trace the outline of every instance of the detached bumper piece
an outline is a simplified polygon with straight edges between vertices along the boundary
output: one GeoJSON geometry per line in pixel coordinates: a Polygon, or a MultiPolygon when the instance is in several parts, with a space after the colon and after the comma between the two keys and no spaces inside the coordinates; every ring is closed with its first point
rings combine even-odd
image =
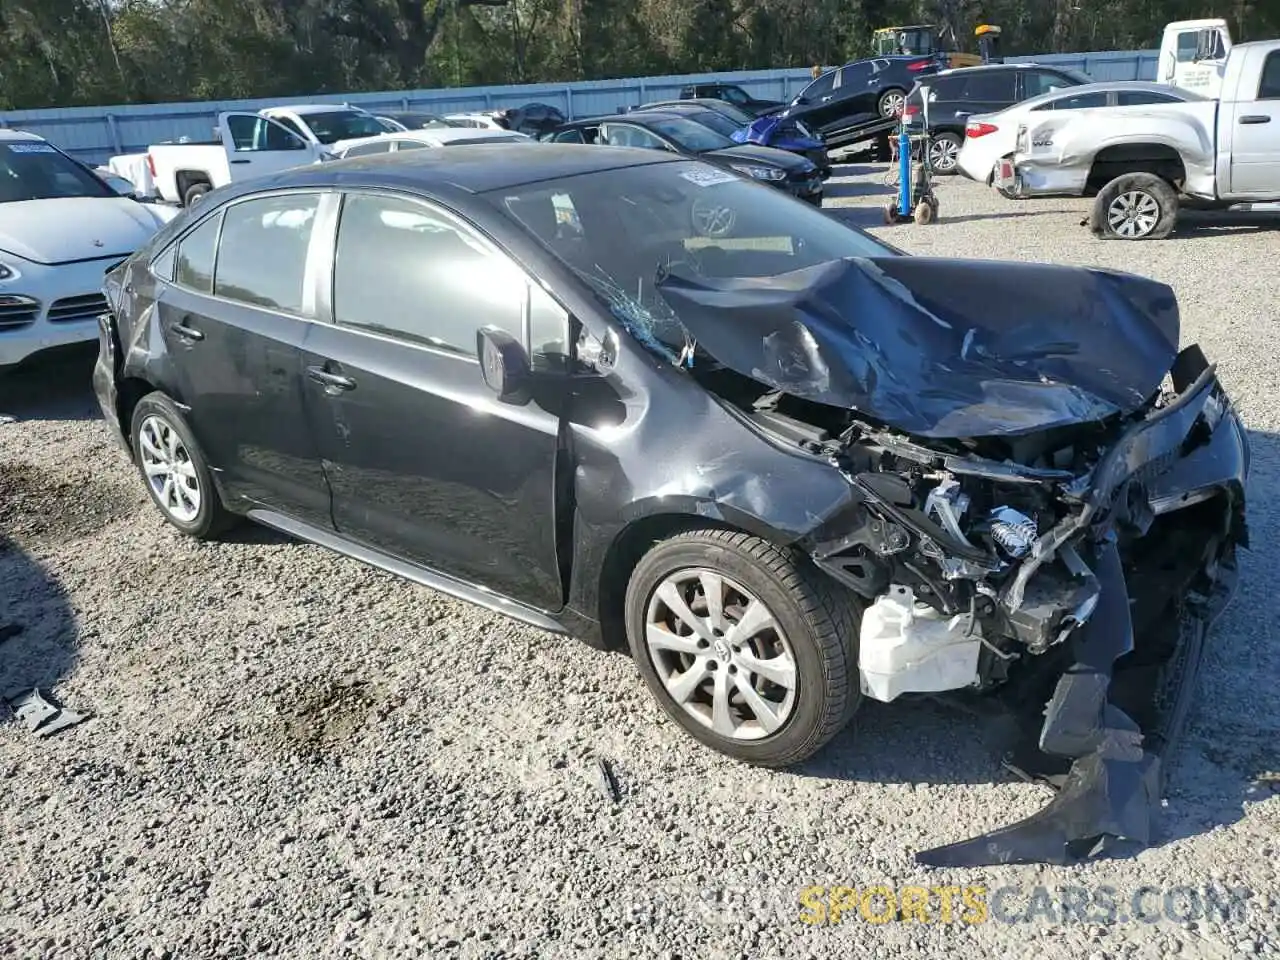
{"type": "MultiPolygon", "coordinates": [[[[1235,546],[1248,546],[1241,505],[1221,496],[1208,514],[1196,515],[1206,534],[1196,546],[1171,541],[1161,550],[1194,550],[1192,562],[1154,588],[1142,561],[1131,563],[1153,519],[1150,513],[1133,532],[1130,490],[1155,468],[1181,453],[1187,480],[1196,477],[1201,466],[1187,450],[1199,432],[1204,439],[1198,449],[1211,452],[1227,440],[1206,438],[1221,427],[1232,442],[1220,465],[1243,481],[1248,455],[1238,422],[1218,408],[1212,370],[1196,357],[1183,357],[1179,398],[1132,429],[1101,464],[1083,498],[1098,587],[1097,604],[1087,621],[1073,631],[1059,654],[1068,659],[1043,710],[1038,740],[1017,745],[1006,764],[1026,779],[1051,784],[1059,793],[1044,809],[1021,821],[982,836],[916,853],[917,863],[932,866],[963,867],[1025,863],[1071,864],[1116,847],[1119,842],[1149,845],[1164,788],[1164,761],[1181,736],[1199,678],[1207,632],[1232,597],[1236,584],[1235,546]],[[1125,541],[1125,518],[1134,537],[1125,541]],[[1141,642],[1135,646],[1135,617],[1141,642]]],[[[1009,708],[1022,731],[1035,730],[1038,721],[1029,698],[1037,686],[1023,692],[1027,699],[1009,708]]],[[[1191,523],[1174,510],[1167,523],[1184,529],[1191,523]]],[[[1050,653],[1045,668],[1064,662],[1050,653]]],[[[1060,544],[1080,530],[1063,530],[1060,544]]]]}

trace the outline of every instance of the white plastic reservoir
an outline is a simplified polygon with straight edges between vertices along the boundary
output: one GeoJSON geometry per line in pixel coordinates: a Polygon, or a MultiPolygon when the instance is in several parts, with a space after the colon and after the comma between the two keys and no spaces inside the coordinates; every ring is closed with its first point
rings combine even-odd
{"type": "Polygon", "coordinates": [[[893,584],[888,591],[865,611],[861,622],[859,660],[860,682],[863,694],[886,703],[907,692],[938,692],[966,687],[976,683],[980,643],[977,636],[965,637],[968,615],[946,618],[927,604],[917,601],[910,587],[893,584]]]}

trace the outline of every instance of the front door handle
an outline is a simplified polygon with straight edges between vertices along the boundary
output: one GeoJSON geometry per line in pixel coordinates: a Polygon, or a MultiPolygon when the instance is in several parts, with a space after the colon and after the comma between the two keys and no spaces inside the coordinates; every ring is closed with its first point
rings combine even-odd
{"type": "Polygon", "coordinates": [[[239,159],[233,159],[228,162],[231,164],[247,164],[251,162],[248,158],[241,158],[239,159]]]}
{"type": "Polygon", "coordinates": [[[206,337],[201,331],[180,323],[172,327],[173,332],[182,339],[193,341],[201,341],[206,337]]]}
{"type": "Polygon", "coordinates": [[[1241,117],[1239,122],[1242,124],[1259,124],[1268,123],[1272,120],[1270,115],[1246,115],[1241,117]]]}
{"type": "Polygon", "coordinates": [[[356,381],[349,377],[332,373],[319,366],[308,366],[307,371],[308,377],[314,381],[323,385],[327,388],[342,390],[351,390],[356,388],[356,381]]]}

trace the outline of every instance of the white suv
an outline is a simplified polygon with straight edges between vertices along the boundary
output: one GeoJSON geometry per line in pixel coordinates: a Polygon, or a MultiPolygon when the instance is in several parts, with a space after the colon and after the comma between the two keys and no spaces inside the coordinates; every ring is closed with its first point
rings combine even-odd
{"type": "Polygon", "coordinates": [[[47,348],[97,340],[97,316],[106,309],[101,290],[105,269],[133,252],[177,212],[172,209],[122,196],[84,166],[34,134],[0,129],[0,370],[47,348]]]}

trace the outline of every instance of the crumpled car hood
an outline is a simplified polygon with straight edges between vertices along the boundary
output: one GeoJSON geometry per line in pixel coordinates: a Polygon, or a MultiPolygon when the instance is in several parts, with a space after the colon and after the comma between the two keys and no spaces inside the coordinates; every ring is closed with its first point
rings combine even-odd
{"type": "Polygon", "coordinates": [[[1180,313],[1171,287],[1142,277],[1106,270],[1025,263],[891,256],[835,260],[773,277],[696,280],[669,273],[658,287],[691,337],[712,357],[735,371],[794,396],[852,410],[907,433],[939,439],[1014,436],[1131,413],[1143,405],[1158,388],[1177,354],[1180,313]]]}

